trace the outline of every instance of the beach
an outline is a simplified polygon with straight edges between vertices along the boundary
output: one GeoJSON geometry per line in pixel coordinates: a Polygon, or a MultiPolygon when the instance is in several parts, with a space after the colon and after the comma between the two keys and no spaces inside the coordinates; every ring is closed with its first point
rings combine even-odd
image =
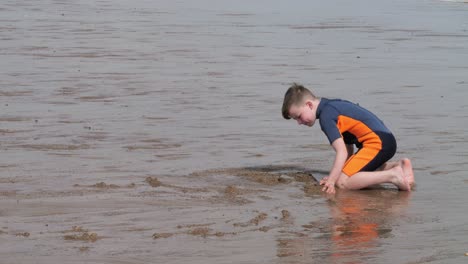
{"type": "Polygon", "coordinates": [[[468,111],[468,3],[453,1],[293,1],[127,1],[6,0],[0,3],[0,242],[1,263],[275,263],[279,264],[334,263],[464,263],[468,261],[467,175],[468,133],[465,123],[468,111]],[[352,192],[340,191],[332,198],[322,193],[316,182],[325,177],[333,164],[334,152],[318,125],[310,128],[282,119],[281,108],[284,92],[294,81],[303,84],[319,96],[345,99],[359,104],[377,114],[394,133],[398,143],[395,160],[407,157],[412,159],[417,185],[413,192],[400,192],[391,186],[352,192]]]}

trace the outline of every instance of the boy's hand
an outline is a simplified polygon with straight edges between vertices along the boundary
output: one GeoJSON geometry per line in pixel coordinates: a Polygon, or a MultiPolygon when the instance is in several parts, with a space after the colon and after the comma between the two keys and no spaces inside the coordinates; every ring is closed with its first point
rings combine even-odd
{"type": "Polygon", "coordinates": [[[322,189],[322,191],[326,192],[328,194],[335,194],[335,182],[330,180],[328,177],[325,177],[325,178],[321,180],[320,184],[324,186],[322,189]]]}
{"type": "Polygon", "coordinates": [[[328,176],[326,176],[320,180],[320,185],[324,185],[327,181],[328,180],[328,176]]]}

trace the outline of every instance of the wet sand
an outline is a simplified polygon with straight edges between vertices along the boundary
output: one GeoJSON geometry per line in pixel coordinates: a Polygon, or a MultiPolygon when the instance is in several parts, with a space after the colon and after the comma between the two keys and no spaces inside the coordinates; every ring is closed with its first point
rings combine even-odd
{"type": "Polygon", "coordinates": [[[0,254],[2,263],[361,263],[463,263],[468,260],[467,177],[468,133],[464,123],[468,116],[468,4],[454,1],[397,1],[321,2],[300,1],[292,3],[207,1],[85,1],[7,1],[0,3],[0,153],[0,254]],[[324,177],[332,164],[333,152],[319,128],[305,128],[282,120],[280,109],[285,89],[294,81],[310,87],[320,96],[345,98],[365,106],[380,116],[396,135],[398,142],[397,158],[412,158],[417,184],[413,193],[398,192],[390,186],[357,192],[339,192],[333,198],[322,195],[316,181],[324,177]]]}

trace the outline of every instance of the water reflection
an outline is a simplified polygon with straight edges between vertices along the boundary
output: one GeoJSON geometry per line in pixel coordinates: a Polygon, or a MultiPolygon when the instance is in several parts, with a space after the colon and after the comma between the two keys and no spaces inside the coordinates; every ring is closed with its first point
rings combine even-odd
{"type": "Polygon", "coordinates": [[[385,239],[392,236],[393,228],[404,213],[408,205],[411,193],[401,192],[385,189],[372,189],[374,190],[350,191],[340,191],[333,197],[329,198],[328,203],[330,217],[304,225],[304,232],[284,235],[278,240],[278,255],[281,263],[360,263],[364,260],[370,261],[378,254],[385,239]]]}

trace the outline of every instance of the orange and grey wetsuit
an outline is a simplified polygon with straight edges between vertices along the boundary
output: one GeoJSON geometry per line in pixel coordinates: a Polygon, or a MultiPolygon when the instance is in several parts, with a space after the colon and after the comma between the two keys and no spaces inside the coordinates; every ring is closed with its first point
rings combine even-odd
{"type": "Polygon", "coordinates": [[[392,158],[396,151],[396,142],[392,133],[377,116],[360,106],[345,100],[321,98],[316,114],[317,119],[319,119],[321,128],[329,140],[330,144],[340,137],[344,140],[345,144],[355,144],[359,150],[351,156],[346,162],[344,166],[343,171],[347,176],[351,176],[360,171],[374,171],[386,162],[392,158]]]}

